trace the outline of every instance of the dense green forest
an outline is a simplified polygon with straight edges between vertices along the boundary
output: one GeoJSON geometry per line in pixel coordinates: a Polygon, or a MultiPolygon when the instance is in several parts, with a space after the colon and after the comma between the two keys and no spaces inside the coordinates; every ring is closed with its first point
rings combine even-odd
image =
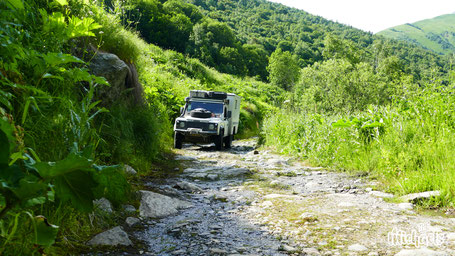
{"type": "Polygon", "coordinates": [[[241,137],[259,136],[264,145],[274,147],[277,151],[307,159],[313,164],[345,170],[364,171],[383,181],[387,190],[401,194],[417,191],[437,189],[444,193],[432,205],[453,207],[454,184],[445,181],[452,176],[455,165],[453,158],[455,126],[453,92],[454,81],[451,56],[441,56],[416,46],[383,38],[311,15],[306,12],[261,0],[248,1],[116,0],[97,1],[59,0],[7,0],[0,2],[0,223],[0,254],[11,255],[48,254],[63,254],[68,251],[82,252],[90,248],[84,244],[91,235],[112,225],[121,216],[89,215],[94,211],[93,199],[105,197],[118,207],[126,201],[135,202],[134,191],[140,188],[136,179],[125,174],[122,167],[126,163],[139,171],[140,177],[155,174],[163,168],[170,168],[167,159],[172,158],[172,124],[190,89],[202,89],[232,92],[242,96],[241,137]],[[130,71],[123,89],[107,78],[94,75],[95,59],[108,53],[115,54],[130,71]]]}
{"type": "Polygon", "coordinates": [[[418,45],[422,47],[433,51],[439,54],[453,54],[455,50],[455,28],[454,24],[455,20],[455,14],[447,14],[441,16],[416,22],[411,24],[409,23],[397,26],[379,32],[376,34],[389,38],[404,41],[418,45]]]}

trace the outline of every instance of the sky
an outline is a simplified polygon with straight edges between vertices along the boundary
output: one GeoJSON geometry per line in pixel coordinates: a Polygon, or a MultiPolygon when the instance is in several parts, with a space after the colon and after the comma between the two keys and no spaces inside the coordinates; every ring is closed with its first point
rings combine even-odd
{"type": "Polygon", "coordinates": [[[367,31],[375,33],[391,27],[408,23],[412,23],[417,21],[455,12],[455,0],[270,0],[270,1],[284,4],[284,5],[301,9],[311,14],[321,16],[327,19],[352,26],[367,31]]]}

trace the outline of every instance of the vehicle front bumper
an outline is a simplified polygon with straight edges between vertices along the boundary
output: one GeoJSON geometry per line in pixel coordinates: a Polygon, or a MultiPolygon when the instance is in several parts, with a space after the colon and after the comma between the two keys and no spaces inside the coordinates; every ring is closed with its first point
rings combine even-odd
{"type": "Polygon", "coordinates": [[[189,128],[187,129],[175,129],[175,132],[178,132],[186,136],[211,136],[216,135],[219,133],[215,130],[216,131],[205,131],[201,129],[195,128],[189,128]]]}

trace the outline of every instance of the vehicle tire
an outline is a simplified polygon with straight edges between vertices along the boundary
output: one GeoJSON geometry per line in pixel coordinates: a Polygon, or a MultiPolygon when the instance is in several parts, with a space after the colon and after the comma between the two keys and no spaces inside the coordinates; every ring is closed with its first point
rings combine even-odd
{"type": "Polygon", "coordinates": [[[230,135],[224,138],[224,144],[226,149],[227,149],[231,148],[233,137],[233,135],[230,135]]]}
{"type": "Polygon", "coordinates": [[[214,139],[215,147],[216,150],[221,150],[223,145],[223,138],[224,132],[225,131],[221,130],[219,135],[216,135],[214,139]]]}
{"type": "Polygon", "coordinates": [[[182,147],[183,141],[183,135],[177,132],[175,132],[174,137],[174,148],[179,149],[183,148],[182,147]]]}

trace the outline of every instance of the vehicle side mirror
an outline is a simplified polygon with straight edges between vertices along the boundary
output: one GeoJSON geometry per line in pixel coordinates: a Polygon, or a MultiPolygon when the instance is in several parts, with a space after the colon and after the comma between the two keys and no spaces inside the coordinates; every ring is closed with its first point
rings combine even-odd
{"type": "Polygon", "coordinates": [[[225,117],[230,118],[232,117],[232,111],[228,111],[227,114],[228,115],[225,117]]]}

